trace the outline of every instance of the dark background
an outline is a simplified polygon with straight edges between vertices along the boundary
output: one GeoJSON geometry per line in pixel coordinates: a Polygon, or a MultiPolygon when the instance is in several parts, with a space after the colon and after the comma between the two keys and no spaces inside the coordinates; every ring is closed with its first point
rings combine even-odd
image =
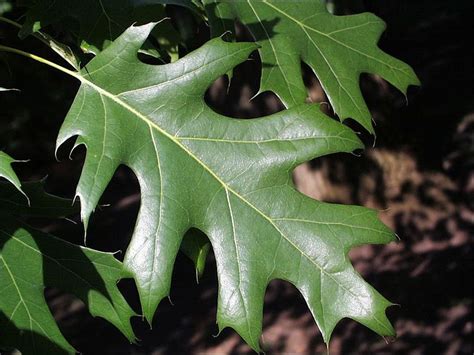
{"type": "MultiPolygon", "coordinates": [[[[352,155],[335,155],[305,164],[296,169],[295,180],[299,188],[310,196],[332,202],[360,204],[381,210],[381,218],[397,232],[402,241],[384,247],[364,246],[352,251],[351,256],[357,270],[388,299],[401,305],[388,311],[398,333],[397,339],[383,339],[355,322],[345,319],[336,328],[331,345],[332,354],[473,354],[472,283],[473,267],[472,240],[474,179],[473,175],[474,131],[472,34],[473,1],[374,0],[340,2],[337,10],[341,13],[372,11],[386,21],[388,28],[379,45],[386,51],[412,65],[422,82],[421,88],[410,88],[407,104],[403,95],[381,79],[373,76],[362,76],[361,83],[364,94],[375,120],[377,136],[375,148],[368,148],[359,158],[352,155]]],[[[177,260],[170,301],[164,300],[158,309],[152,329],[139,319],[133,319],[140,345],[130,345],[121,334],[105,321],[91,317],[80,301],[55,289],[46,289],[47,300],[67,339],[85,354],[206,354],[253,353],[232,330],[225,330],[218,338],[215,320],[217,292],[215,266],[211,254],[204,277],[196,284],[192,264],[181,254],[177,260]]],[[[46,185],[49,192],[71,198],[81,170],[84,152],[79,150],[68,161],[66,147],[60,150],[61,163],[54,160],[54,144],[59,128],[79,85],[62,74],[25,59],[1,54],[0,59],[0,86],[17,88],[22,91],[0,94],[0,149],[19,159],[30,159],[29,163],[14,166],[23,180],[34,180],[48,176],[46,185]]],[[[290,284],[275,281],[270,284],[265,301],[264,332],[263,343],[267,353],[325,353],[326,348],[301,296],[290,284]]],[[[130,238],[139,205],[139,189],[136,179],[128,169],[120,168],[102,199],[104,206],[93,217],[88,235],[89,246],[107,251],[124,250],[130,238]]],[[[282,107],[275,95],[267,93],[249,102],[257,90],[259,61],[256,53],[253,60],[239,66],[228,94],[225,79],[219,79],[207,94],[208,102],[217,110],[235,117],[255,117],[279,111],[282,107]]],[[[10,28],[0,24],[0,41],[54,60],[58,59],[31,38],[21,43],[10,28]]],[[[82,227],[65,221],[53,223],[38,222],[45,229],[76,243],[82,243],[82,227]]],[[[305,77],[311,98],[316,101],[327,101],[315,77],[305,67],[305,77]]],[[[135,309],[139,310],[138,298],[132,282],[124,279],[119,285],[135,309]]],[[[363,139],[372,147],[373,137],[364,134],[363,139]]],[[[200,36],[205,38],[206,28],[200,28],[200,36]]],[[[245,38],[245,31],[240,27],[241,38],[245,38]]]]}

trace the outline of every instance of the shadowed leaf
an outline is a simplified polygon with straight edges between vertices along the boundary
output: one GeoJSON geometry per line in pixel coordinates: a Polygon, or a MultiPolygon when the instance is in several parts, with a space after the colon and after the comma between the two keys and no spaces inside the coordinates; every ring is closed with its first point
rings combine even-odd
{"type": "MultiPolygon", "coordinates": [[[[48,25],[62,23],[75,35],[84,51],[96,54],[103,50],[127,28],[135,22],[144,23],[160,21],[165,17],[163,4],[171,4],[187,7],[195,11],[199,11],[195,3],[190,0],[83,0],[79,1],[69,0],[23,0],[19,3],[28,8],[24,25],[20,33],[20,37],[24,37],[40,30],[48,25]]],[[[174,43],[161,43],[165,50],[172,50],[180,41],[169,22],[161,26],[163,31],[173,35],[167,40],[174,43]]],[[[148,43],[145,50],[150,51],[152,46],[148,43]]],[[[163,40],[161,32],[157,37],[159,41],[163,40]]]]}
{"type": "Polygon", "coordinates": [[[243,1],[205,0],[206,9],[214,35],[219,36],[227,30],[233,31],[233,23],[235,18],[247,26],[260,47],[259,51],[262,61],[262,70],[260,92],[269,91],[276,93],[288,108],[305,102],[308,95],[303,80],[301,68],[301,61],[309,65],[317,76],[335,111],[341,119],[352,118],[373,134],[372,118],[360,90],[359,79],[362,73],[378,74],[406,94],[408,85],[418,85],[419,81],[416,75],[408,65],[390,56],[377,47],[378,40],[385,28],[384,22],[373,14],[368,13],[346,16],[334,16],[328,12],[323,2],[318,0],[289,1],[281,0],[249,0],[243,1]]]}
{"type": "Polygon", "coordinates": [[[49,309],[44,296],[44,289],[47,285],[75,295],[85,303],[92,315],[102,317],[116,326],[131,342],[135,339],[130,323],[130,317],[135,315],[118,289],[116,284],[120,278],[124,276],[121,263],[110,253],[101,252],[75,245],[31,228],[18,219],[25,216],[42,217],[64,217],[78,211],[77,207],[71,205],[71,201],[47,194],[43,188],[43,182],[27,183],[22,186],[30,201],[26,200],[17,190],[21,185],[9,165],[12,159],[1,152],[0,175],[15,184],[0,182],[0,346],[19,349],[24,355],[33,354],[52,354],[75,353],[75,351],[62,335],[49,309]]]}

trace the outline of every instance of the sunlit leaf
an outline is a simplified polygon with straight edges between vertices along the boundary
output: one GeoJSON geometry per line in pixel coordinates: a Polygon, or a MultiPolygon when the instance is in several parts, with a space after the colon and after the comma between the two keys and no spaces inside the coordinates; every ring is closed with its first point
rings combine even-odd
{"type": "Polygon", "coordinates": [[[393,329],[385,314],[385,308],[391,304],[356,273],[346,255],[352,247],[368,243],[387,243],[393,240],[393,233],[379,221],[375,211],[360,207],[329,204],[316,201],[298,192],[292,182],[292,169],[305,161],[335,152],[349,152],[364,147],[352,130],[324,115],[317,105],[299,105],[271,116],[248,120],[234,119],[217,114],[204,101],[205,90],[218,78],[245,60],[258,47],[251,43],[228,43],[216,38],[175,63],[161,66],[146,65],[138,60],[137,53],[154,26],[148,25],[130,28],[110,46],[91,61],[80,74],[67,72],[81,82],[80,89],[59,133],[58,146],[76,135],[88,150],[76,194],[81,200],[81,215],[87,229],[88,220],[118,166],[124,163],[136,174],[141,188],[141,205],[132,239],[125,256],[124,268],[135,277],[144,315],[150,323],[160,301],[169,294],[173,265],[184,235],[189,229],[198,229],[208,237],[215,254],[219,284],[217,321],[220,329],[232,326],[254,349],[258,349],[261,332],[263,299],[266,287],[272,279],[284,279],[294,284],[303,295],[327,342],[339,319],[349,317],[384,335],[393,335],[393,329]]]}

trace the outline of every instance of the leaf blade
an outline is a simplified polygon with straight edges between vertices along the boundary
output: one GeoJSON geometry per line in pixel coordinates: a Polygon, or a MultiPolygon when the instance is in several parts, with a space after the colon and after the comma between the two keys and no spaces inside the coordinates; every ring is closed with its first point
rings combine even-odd
{"type": "Polygon", "coordinates": [[[261,44],[260,53],[263,62],[260,92],[273,91],[288,108],[305,102],[308,95],[302,79],[301,61],[307,63],[318,78],[341,122],[347,118],[352,118],[373,134],[372,118],[360,91],[359,82],[360,73],[378,74],[405,94],[408,86],[421,84],[414,71],[406,64],[390,56],[378,48],[377,43],[385,27],[384,22],[373,14],[368,13],[346,16],[335,16],[330,14],[322,2],[314,1],[301,1],[297,2],[264,0],[260,1],[251,0],[236,2],[213,0],[206,0],[205,4],[212,26],[222,30],[231,26],[236,18],[249,28],[257,43],[261,44]]]}
{"type": "Polygon", "coordinates": [[[18,331],[1,336],[1,344],[16,347],[26,354],[35,354],[50,353],[52,347],[56,346],[66,352],[75,354],[75,351],[63,337],[50,312],[44,296],[44,286],[51,286],[73,293],[86,303],[92,315],[104,318],[113,324],[133,342],[134,336],[129,320],[134,313],[116,287],[116,283],[122,274],[121,264],[112,255],[73,245],[50,235],[44,234],[14,220],[7,221],[2,218],[0,228],[1,259],[3,263],[0,273],[2,273],[2,284],[4,292],[11,288],[16,289],[17,299],[11,291],[0,298],[0,309],[18,331]],[[35,349],[34,341],[23,335],[22,330],[39,335],[49,342],[42,341],[44,348],[35,349]],[[17,303],[15,307],[11,307],[12,300],[17,303]],[[28,260],[28,263],[22,263],[18,260],[28,260]]]}
{"type": "MultiPolygon", "coordinates": [[[[17,219],[21,217],[62,217],[77,212],[77,206],[72,206],[71,201],[47,194],[44,190],[44,181],[24,184],[24,190],[32,200],[26,201],[20,197],[16,186],[0,182],[0,345],[19,349],[24,354],[50,354],[77,353],[62,335],[47,305],[44,294],[45,286],[55,287],[74,294],[87,305],[92,315],[101,317],[112,323],[131,341],[136,340],[130,324],[130,318],[135,315],[116,285],[119,279],[127,275],[123,273],[122,265],[113,255],[74,245],[48,234],[35,230],[17,219]]],[[[1,176],[16,177],[11,169],[4,174],[2,169],[1,176]]],[[[5,165],[10,168],[11,158],[6,155],[5,165]]]]}
{"type": "Polygon", "coordinates": [[[204,92],[213,81],[247,58],[256,47],[247,43],[227,43],[217,38],[173,64],[152,67],[137,60],[136,53],[154,26],[147,25],[130,28],[109,47],[89,63],[81,78],[81,88],[59,133],[57,145],[78,134],[88,151],[78,188],[85,224],[118,165],[125,164],[135,172],[141,188],[142,201],[133,236],[124,259],[125,269],[133,274],[139,291],[143,313],[150,323],[158,304],[169,292],[173,264],[185,232],[196,227],[208,236],[215,253],[219,277],[218,321],[220,329],[230,325],[254,348],[258,351],[262,317],[263,295],[270,279],[281,278],[294,283],[306,298],[327,342],[337,321],[350,316],[382,334],[393,334],[393,329],[383,311],[391,304],[356,274],[346,255],[349,248],[359,243],[386,243],[393,240],[393,235],[377,218],[374,212],[360,207],[330,205],[312,200],[296,191],[291,179],[291,172],[298,165],[310,159],[337,152],[348,152],[364,147],[356,135],[348,128],[324,115],[315,105],[301,105],[274,115],[251,120],[230,119],[214,112],[204,103],[204,92]],[[365,215],[366,231],[359,226],[357,236],[352,232],[357,224],[342,225],[356,215],[365,215]],[[346,307],[337,307],[333,300],[340,292],[348,302],[346,307]],[[308,227],[306,219],[327,226],[324,231],[308,227]],[[293,261],[300,259],[306,273],[300,273],[293,261]],[[296,221],[297,228],[287,233],[284,229],[296,221]],[[341,272],[336,279],[329,276],[337,267],[341,272]],[[342,235],[345,247],[341,249],[338,234],[342,235]],[[323,308],[334,312],[331,319],[323,308]],[[350,291],[353,286],[359,294],[350,291]]]}

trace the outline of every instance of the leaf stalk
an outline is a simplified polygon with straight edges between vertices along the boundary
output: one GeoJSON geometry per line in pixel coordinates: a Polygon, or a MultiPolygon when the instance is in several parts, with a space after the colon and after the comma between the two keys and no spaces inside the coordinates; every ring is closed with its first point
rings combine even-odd
{"type": "Polygon", "coordinates": [[[27,52],[14,48],[8,46],[0,45],[0,52],[7,52],[19,55],[36,61],[51,67],[64,73],[81,81],[82,81],[82,76],[78,73],[74,71],[68,69],[58,64],[48,60],[44,58],[31,53],[27,52]]]}
{"type": "Polygon", "coordinates": [[[20,24],[14,21],[9,19],[2,16],[0,16],[0,22],[3,22],[11,25],[19,29],[23,28],[22,27],[20,24]]]}

